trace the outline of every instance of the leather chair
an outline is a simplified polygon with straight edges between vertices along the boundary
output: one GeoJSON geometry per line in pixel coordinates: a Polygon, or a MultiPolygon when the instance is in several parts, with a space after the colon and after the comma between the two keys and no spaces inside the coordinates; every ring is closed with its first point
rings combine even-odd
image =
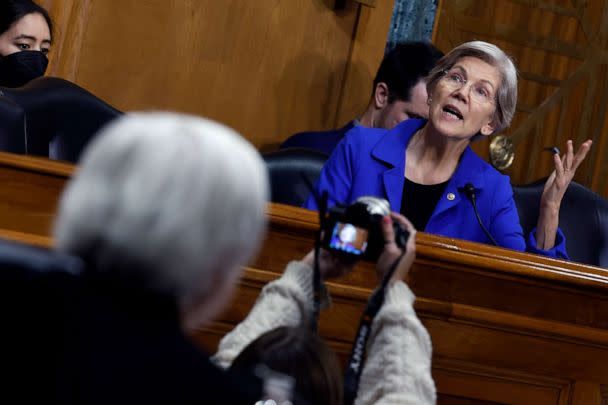
{"type": "Polygon", "coordinates": [[[22,107],[17,104],[13,101],[5,97],[0,96],[0,150],[20,154],[25,154],[26,149],[25,128],[25,112],[22,107]]]}
{"type": "Polygon", "coordinates": [[[3,104],[13,103],[21,108],[23,117],[6,108],[0,108],[0,147],[6,151],[44,156],[54,159],[76,162],[84,148],[102,126],[122,113],[74,83],[58,78],[40,77],[19,88],[8,88],[0,87],[0,98],[3,104]]]}
{"type": "Polygon", "coordinates": [[[64,328],[61,308],[74,304],[71,298],[73,294],[64,294],[76,282],[81,282],[84,266],[82,260],[50,251],[17,244],[0,240],[0,314],[2,321],[2,332],[0,336],[0,355],[3,367],[8,372],[3,379],[1,398],[7,400],[11,398],[19,398],[19,402],[27,403],[48,402],[46,396],[54,386],[51,370],[63,350],[62,339],[64,328]]]}
{"type": "MultiPolygon", "coordinates": [[[[574,261],[608,268],[608,201],[580,184],[573,181],[566,192],[560,208],[559,225],[566,237],[566,247],[570,258],[574,261]]],[[[546,179],[526,185],[513,187],[514,198],[519,214],[522,227],[525,235],[535,227],[538,219],[540,200],[546,179]]]]}
{"type": "Polygon", "coordinates": [[[310,190],[305,178],[309,180],[311,185],[317,181],[322,168],[329,156],[316,150],[301,148],[287,148],[281,150],[264,154],[263,157],[266,163],[269,173],[271,188],[271,201],[284,204],[296,206],[300,206],[305,202],[308,197],[310,190]]]}
{"type": "Polygon", "coordinates": [[[85,267],[84,262],[78,258],[58,253],[52,251],[0,240],[0,310],[3,315],[2,320],[16,316],[17,321],[24,319],[28,323],[26,314],[45,311],[50,302],[50,297],[62,296],[56,286],[70,279],[79,278],[83,275],[85,267]]]}

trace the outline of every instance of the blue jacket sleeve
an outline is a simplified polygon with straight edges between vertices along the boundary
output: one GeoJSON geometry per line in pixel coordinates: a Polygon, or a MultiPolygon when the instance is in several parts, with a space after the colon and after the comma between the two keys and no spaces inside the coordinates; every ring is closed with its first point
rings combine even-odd
{"type": "Polygon", "coordinates": [[[566,250],[566,239],[561,229],[558,228],[557,231],[555,244],[553,248],[547,250],[537,249],[537,242],[535,236],[536,231],[536,227],[531,230],[528,236],[526,247],[528,252],[542,255],[555,258],[566,260],[570,260],[566,250]]]}
{"type": "MultiPolygon", "coordinates": [[[[353,176],[352,169],[352,146],[347,137],[339,143],[322,169],[320,176],[314,188],[315,193],[320,197],[324,191],[328,193],[328,208],[340,203],[348,203],[353,176]]],[[[317,203],[312,192],[303,206],[305,208],[313,210],[318,210],[317,203]]]]}

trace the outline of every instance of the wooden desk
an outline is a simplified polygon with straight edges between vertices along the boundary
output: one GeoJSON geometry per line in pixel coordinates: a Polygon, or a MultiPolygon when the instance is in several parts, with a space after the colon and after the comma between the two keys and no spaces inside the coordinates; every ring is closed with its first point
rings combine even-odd
{"type": "MultiPolygon", "coordinates": [[[[416,309],[432,337],[434,354],[433,371],[439,394],[439,404],[608,404],[608,271],[595,267],[555,260],[478,244],[420,233],[417,242],[418,255],[409,282],[417,296],[416,309]]],[[[55,162],[0,153],[0,236],[40,246],[51,246],[50,229],[60,191],[74,170],[71,166],[55,162]]],[[[232,304],[219,320],[193,333],[194,338],[209,350],[213,350],[219,339],[246,315],[262,286],[279,275],[288,261],[302,256],[310,249],[317,224],[315,213],[297,208],[269,203],[269,231],[263,248],[256,260],[246,269],[232,304]]],[[[375,283],[373,269],[368,265],[361,265],[346,278],[328,284],[333,298],[333,307],[321,315],[320,332],[343,359],[349,352],[363,305],[375,283]]]]}

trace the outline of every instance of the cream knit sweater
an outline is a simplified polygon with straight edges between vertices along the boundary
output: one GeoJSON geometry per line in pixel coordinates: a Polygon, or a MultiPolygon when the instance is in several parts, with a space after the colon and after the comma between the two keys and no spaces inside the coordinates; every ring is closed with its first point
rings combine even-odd
{"type": "MultiPolygon", "coordinates": [[[[367,349],[367,355],[362,374],[355,405],[378,404],[434,404],[436,400],[436,390],[431,374],[431,363],[432,351],[430,338],[426,330],[417,317],[413,307],[415,296],[404,282],[395,282],[387,290],[384,304],[374,319],[367,349]]],[[[290,262],[282,277],[265,286],[247,318],[221,340],[218,351],[212,359],[221,367],[228,368],[232,362],[245,347],[264,333],[281,326],[296,326],[308,320],[312,313],[312,269],[302,262],[290,262]]]]}

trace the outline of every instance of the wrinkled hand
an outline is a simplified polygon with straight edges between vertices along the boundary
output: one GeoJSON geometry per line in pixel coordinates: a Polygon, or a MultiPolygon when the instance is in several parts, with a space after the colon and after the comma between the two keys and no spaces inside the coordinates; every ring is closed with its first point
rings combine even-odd
{"type": "Polygon", "coordinates": [[[406,245],[406,251],[396,268],[391,278],[390,282],[404,280],[407,275],[416,256],[416,247],[415,240],[416,231],[413,225],[405,217],[400,214],[392,212],[390,216],[384,217],[382,223],[382,230],[385,242],[385,247],[377,262],[376,268],[379,281],[381,281],[389,270],[391,266],[403,253],[402,249],[398,247],[395,241],[395,237],[392,224],[394,220],[410,233],[406,245]]]}
{"type": "MultiPolygon", "coordinates": [[[[326,250],[320,248],[319,265],[321,275],[323,279],[335,278],[343,276],[351,272],[356,263],[356,259],[350,259],[342,255],[333,254],[326,250]]],[[[312,268],[314,268],[314,248],[301,260],[312,268]]]]}
{"type": "Polygon", "coordinates": [[[579,166],[583,161],[587,155],[592,145],[592,141],[588,140],[583,143],[574,155],[572,140],[568,140],[566,153],[560,158],[559,154],[554,154],[554,159],[555,169],[546,182],[541,200],[541,210],[543,206],[559,207],[563,197],[579,166]]]}

